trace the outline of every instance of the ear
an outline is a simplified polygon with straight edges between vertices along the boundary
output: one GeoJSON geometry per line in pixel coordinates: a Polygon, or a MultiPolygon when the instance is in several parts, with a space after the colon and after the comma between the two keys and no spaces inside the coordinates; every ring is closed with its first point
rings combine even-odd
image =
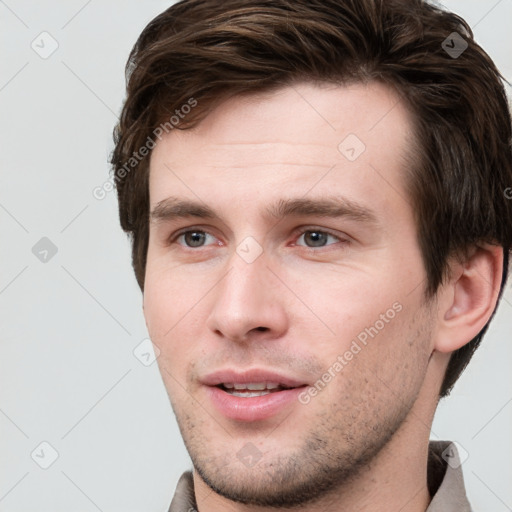
{"type": "Polygon", "coordinates": [[[486,244],[476,247],[469,259],[463,263],[455,262],[451,264],[451,279],[438,290],[438,307],[437,328],[434,347],[437,351],[445,353],[453,352],[468,343],[479,333],[489,320],[496,306],[502,278],[503,264],[503,247],[494,245],[486,244]]]}

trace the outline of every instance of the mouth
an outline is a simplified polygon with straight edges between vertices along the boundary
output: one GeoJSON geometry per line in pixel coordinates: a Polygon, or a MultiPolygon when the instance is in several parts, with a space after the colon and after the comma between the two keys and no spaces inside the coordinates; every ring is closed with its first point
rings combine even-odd
{"type": "Polygon", "coordinates": [[[217,385],[216,387],[224,391],[232,396],[247,398],[263,396],[274,393],[294,388],[292,387],[288,387],[275,382],[263,382],[261,383],[249,383],[245,384],[241,383],[222,383],[217,385]]]}
{"type": "Polygon", "coordinates": [[[211,374],[201,380],[209,400],[215,410],[227,419],[244,422],[252,422],[264,420],[280,414],[298,404],[298,395],[308,385],[295,379],[274,372],[259,370],[254,370],[243,372],[237,372],[233,370],[225,370],[211,374]]]}

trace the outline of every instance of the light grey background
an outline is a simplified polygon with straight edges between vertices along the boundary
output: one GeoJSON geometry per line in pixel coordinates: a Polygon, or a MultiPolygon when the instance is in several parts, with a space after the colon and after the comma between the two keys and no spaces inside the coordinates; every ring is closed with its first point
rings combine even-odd
{"type": "MultiPolygon", "coordinates": [[[[65,2],[0,0],[0,43],[3,50],[0,66],[1,150],[0,219],[0,512],[53,511],[166,511],[181,472],[191,467],[155,363],[147,367],[132,353],[147,336],[141,307],[142,299],[131,270],[129,243],[119,227],[115,191],[99,201],[91,193],[109,178],[108,156],[113,147],[111,133],[124,96],[124,64],[135,39],[147,23],[171,3],[166,1],[74,0],[65,2]],[[31,250],[45,236],[58,248],[54,256],[44,241],[31,250]],[[58,47],[52,55],[46,56],[56,43],[58,47]]],[[[463,466],[469,498],[477,511],[512,511],[512,371],[512,291],[510,283],[494,324],[451,397],[441,403],[434,422],[432,438],[457,440],[469,455],[463,466]]],[[[444,5],[465,17],[475,30],[476,37],[508,79],[512,82],[512,0],[491,1],[445,0],[444,5]]],[[[144,343],[136,353],[146,362],[144,343]]]]}

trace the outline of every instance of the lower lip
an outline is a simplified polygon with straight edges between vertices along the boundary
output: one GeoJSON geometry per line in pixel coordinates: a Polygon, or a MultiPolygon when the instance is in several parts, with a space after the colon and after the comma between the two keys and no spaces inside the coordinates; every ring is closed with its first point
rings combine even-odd
{"type": "Polygon", "coordinates": [[[264,420],[275,415],[291,403],[294,402],[298,403],[298,395],[304,390],[305,386],[269,393],[265,395],[245,398],[232,395],[217,387],[211,386],[206,386],[206,391],[214,405],[225,417],[233,420],[249,422],[264,420]]]}

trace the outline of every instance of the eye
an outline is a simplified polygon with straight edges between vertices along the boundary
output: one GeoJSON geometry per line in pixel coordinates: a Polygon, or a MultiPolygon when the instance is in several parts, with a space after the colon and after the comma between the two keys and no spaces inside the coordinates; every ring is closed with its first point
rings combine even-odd
{"type": "MultiPolygon", "coordinates": [[[[295,233],[301,236],[297,239],[296,245],[311,248],[319,248],[331,245],[335,245],[336,242],[347,243],[349,241],[325,230],[313,228],[302,229],[295,233]],[[328,243],[329,239],[336,241],[333,243],[328,243]],[[298,243],[303,238],[305,243],[298,243]]],[[[206,231],[199,229],[189,229],[177,233],[169,239],[169,243],[177,243],[181,246],[188,248],[199,248],[211,245],[221,245],[221,242],[215,242],[216,238],[206,231]],[[210,237],[211,243],[206,242],[210,237]]]]}
{"type": "Polygon", "coordinates": [[[177,241],[183,238],[185,244],[179,244],[187,247],[194,248],[201,247],[208,244],[204,243],[208,237],[215,238],[208,233],[202,230],[195,229],[193,230],[188,230],[177,234],[171,241],[172,242],[177,241]]]}
{"type": "Polygon", "coordinates": [[[323,247],[326,245],[334,245],[332,244],[326,244],[329,237],[343,243],[344,240],[337,236],[329,232],[323,230],[311,228],[310,229],[300,231],[301,234],[298,240],[304,237],[305,244],[296,244],[312,248],[319,247],[323,247]]]}

